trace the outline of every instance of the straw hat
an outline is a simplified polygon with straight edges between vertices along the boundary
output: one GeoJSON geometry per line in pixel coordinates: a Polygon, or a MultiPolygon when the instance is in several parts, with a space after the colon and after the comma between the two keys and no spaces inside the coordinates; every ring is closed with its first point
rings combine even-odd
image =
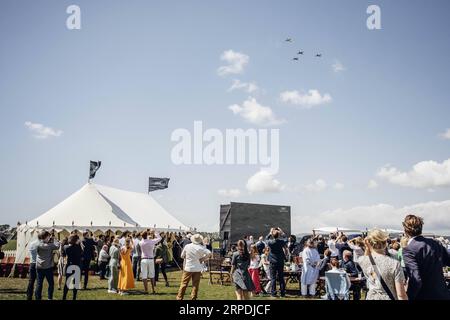
{"type": "Polygon", "coordinates": [[[190,239],[192,243],[197,244],[203,244],[203,238],[200,234],[196,234],[192,236],[191,237],[190,239]]]}

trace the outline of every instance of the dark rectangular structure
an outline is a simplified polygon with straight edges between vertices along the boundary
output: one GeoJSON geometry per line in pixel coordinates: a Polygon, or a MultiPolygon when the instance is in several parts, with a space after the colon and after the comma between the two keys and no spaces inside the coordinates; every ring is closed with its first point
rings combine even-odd
{"type": "Polygon", "coordinates": [[[259,236],[266,236],[272,227],[280,227],[285,233],[289,235],[291,231],[291,206],[271,205],[246,203],[230,202],[232,203],[220,206],[220,235],[223,240],[227,240],[228,245],[235,243],[240,239],[247,235],[253,235],[255,242],[259,236]]]}

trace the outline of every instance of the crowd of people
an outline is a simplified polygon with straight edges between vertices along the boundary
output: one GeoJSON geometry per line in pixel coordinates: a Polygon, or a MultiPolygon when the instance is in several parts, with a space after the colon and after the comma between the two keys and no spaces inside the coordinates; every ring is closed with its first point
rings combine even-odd
{"type": "MultiPolygon", "coordinates": [[[[355,300],[361,299],[363,288],[366,292],[365,298],[369,300],[389,300],[450,299],[450,291],[444,277],[444,268],[450,266],[450,245],[442,239],[430,239],[422,236],[423,219],[414,215],[407,215],[403,223],[404,237],[391,239],[387,233],[379,229],[374,229],[363,235],[351,238],[341,232],[326,235],[312,235],[304,242],[298,242],[295,236],[288,236],[279,228],[271,228],[269,234],[255,241],[250,235],[232,245],[229,254],[231,265],[231,273],[237,299],[246,300],[253,296],[264,295],[285,297],[286,293],[285,273],[287,269],[299,275],[300,295],[307,297],[317,297],[319,279],[325,279],[325,299],[347,299],[350,295],[337,293],[330,289],[332,276],[336,276],[343,281],[355,300]]],[[[164,279],[165,286],[169,286],[166,269],[169,264],[177,266],[182,272],[181,281],[176,300],[182,300],[191,281],[192,285],[191,299],[197,300],[201,276],[208,268],[207,261],[214,255],[210,241],[198,234],[159,233],[151,228],[141,232],[125,233],[120,236],[112,235],[93,236],[88,230],[80,236],[76,230],[59,242],[53,232],[42,231],[36,240],[29,245],[30,255],[30,275],[26,298],[41,300],[44,280],[48,282],[47,299],[52,300],[54,289],[54,254],[57,253],[58,289],[63,291],[63,299],[66,299],[71,289],[76,300],[78,289],[88,289],[90,271],[96,270],[99,277],[108,282],[108,293],[126,295],[135,289],[136,281],[142,281],[145,293],[155,293],[160,273],[164,279]]]]}
{"type": "MultiPolygon", "coordinates": [[[[159,233],[151,229],[141,232],[124,232],[121,236],[113,235],[105,235],[93,236],[90,231],[83,232],[80,238],[78,230],[73,230],[69,236],[59,241],[54,232],[42,231],[36,240],[29,244],[30,261],[29,280],[27,290],[27,299],[32,300],[34,295],[36,300],[41,300],[44,281],[48,283],[47,299],[52,300],[54,291],[54,264],[56,255],[58,276],[57,281],[58,290],[63,290],[63,300],[67,299],[68,292],[72,289],[74,301],[76,299],[78,290],[88,288],[89,276],[92,271],[96,271],[100,279],[108,281],[108,293],[125,295],[135,288],[136,281],[142,281],[145,293],[155,294],[155,287],[161,273],[164,279],[165,286],[169,286],[166,270],[169,263],[178,267],[182,260],[183,248],[190,243],[191,234],[171,233],[159,233]]],[[[208,239],[202,239],[202,246],[210,247],[208,239]]]]}
{"type": "MultiPolygon", "coordinates": [[[[252,236],[246,236],[231,248],[232,276],[238,301],[248,299],[253,295],[269,294],[273,297],[285,297],[286,287],[284,275],[287,261],[291,271],[295,271],[300,267],[300,293],[304,296],[315,297],[319,277],[326,278],[327,273],[340,274],[340,279],[344,279],[355,300],[361,299],[361,291],[364,286],[367,292],[365,298],[369,300],[389,300],[450,299],[450,289],[444,278],[444,272],[450,264],[450,246],[447,240],[422,237],[423,218],[413,215],[407,215],[403,223],[404,234],[402,238],[391,239],[387,233],[379,229],[373,229],[364,236],[360,236],[350,239],[342,232],[332,233],[327,237],[320,235],[310,237],[302,248],[293,235],[288,237],[280,228],[272,228],[266,237],[261,237],[255,244],[252,236]],[[269,280],[265,287],[261,286],[261,275],[269,280]]],[[[321,298],[338,299],[347,297],[336,296],[326,284],[327,293],[321,298]]]]}

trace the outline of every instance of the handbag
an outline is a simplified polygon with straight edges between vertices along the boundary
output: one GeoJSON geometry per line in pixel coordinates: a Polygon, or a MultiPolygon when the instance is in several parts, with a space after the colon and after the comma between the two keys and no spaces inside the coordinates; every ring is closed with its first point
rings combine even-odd
{"type": "Polygon", "coordinates": [[[375,262],[371,254],[369,254],[369,259],[378,278],[384,290],[391,300],[396,300],[395,296],[392,293],[390,289],[382,277],[380,272],[379,271],[378,267],[375,262]]]}

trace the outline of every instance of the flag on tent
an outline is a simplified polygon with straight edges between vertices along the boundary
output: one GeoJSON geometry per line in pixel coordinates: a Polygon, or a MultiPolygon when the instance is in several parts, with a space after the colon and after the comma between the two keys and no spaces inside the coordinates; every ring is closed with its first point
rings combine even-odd
{"type": "Polygon", "coordinates": [[[101,161],[90,161],[90,169],[89,180],[94,178],[96,174],[96,173],[101,166],[101,161]]]}
{"type": "Polygon", "coordinates": [[[160,178],[150,177],[149,180],[149,187],[148,191],[149,193],[156,190],[160,190],[168,188],[169,178],[160,178]]]}

